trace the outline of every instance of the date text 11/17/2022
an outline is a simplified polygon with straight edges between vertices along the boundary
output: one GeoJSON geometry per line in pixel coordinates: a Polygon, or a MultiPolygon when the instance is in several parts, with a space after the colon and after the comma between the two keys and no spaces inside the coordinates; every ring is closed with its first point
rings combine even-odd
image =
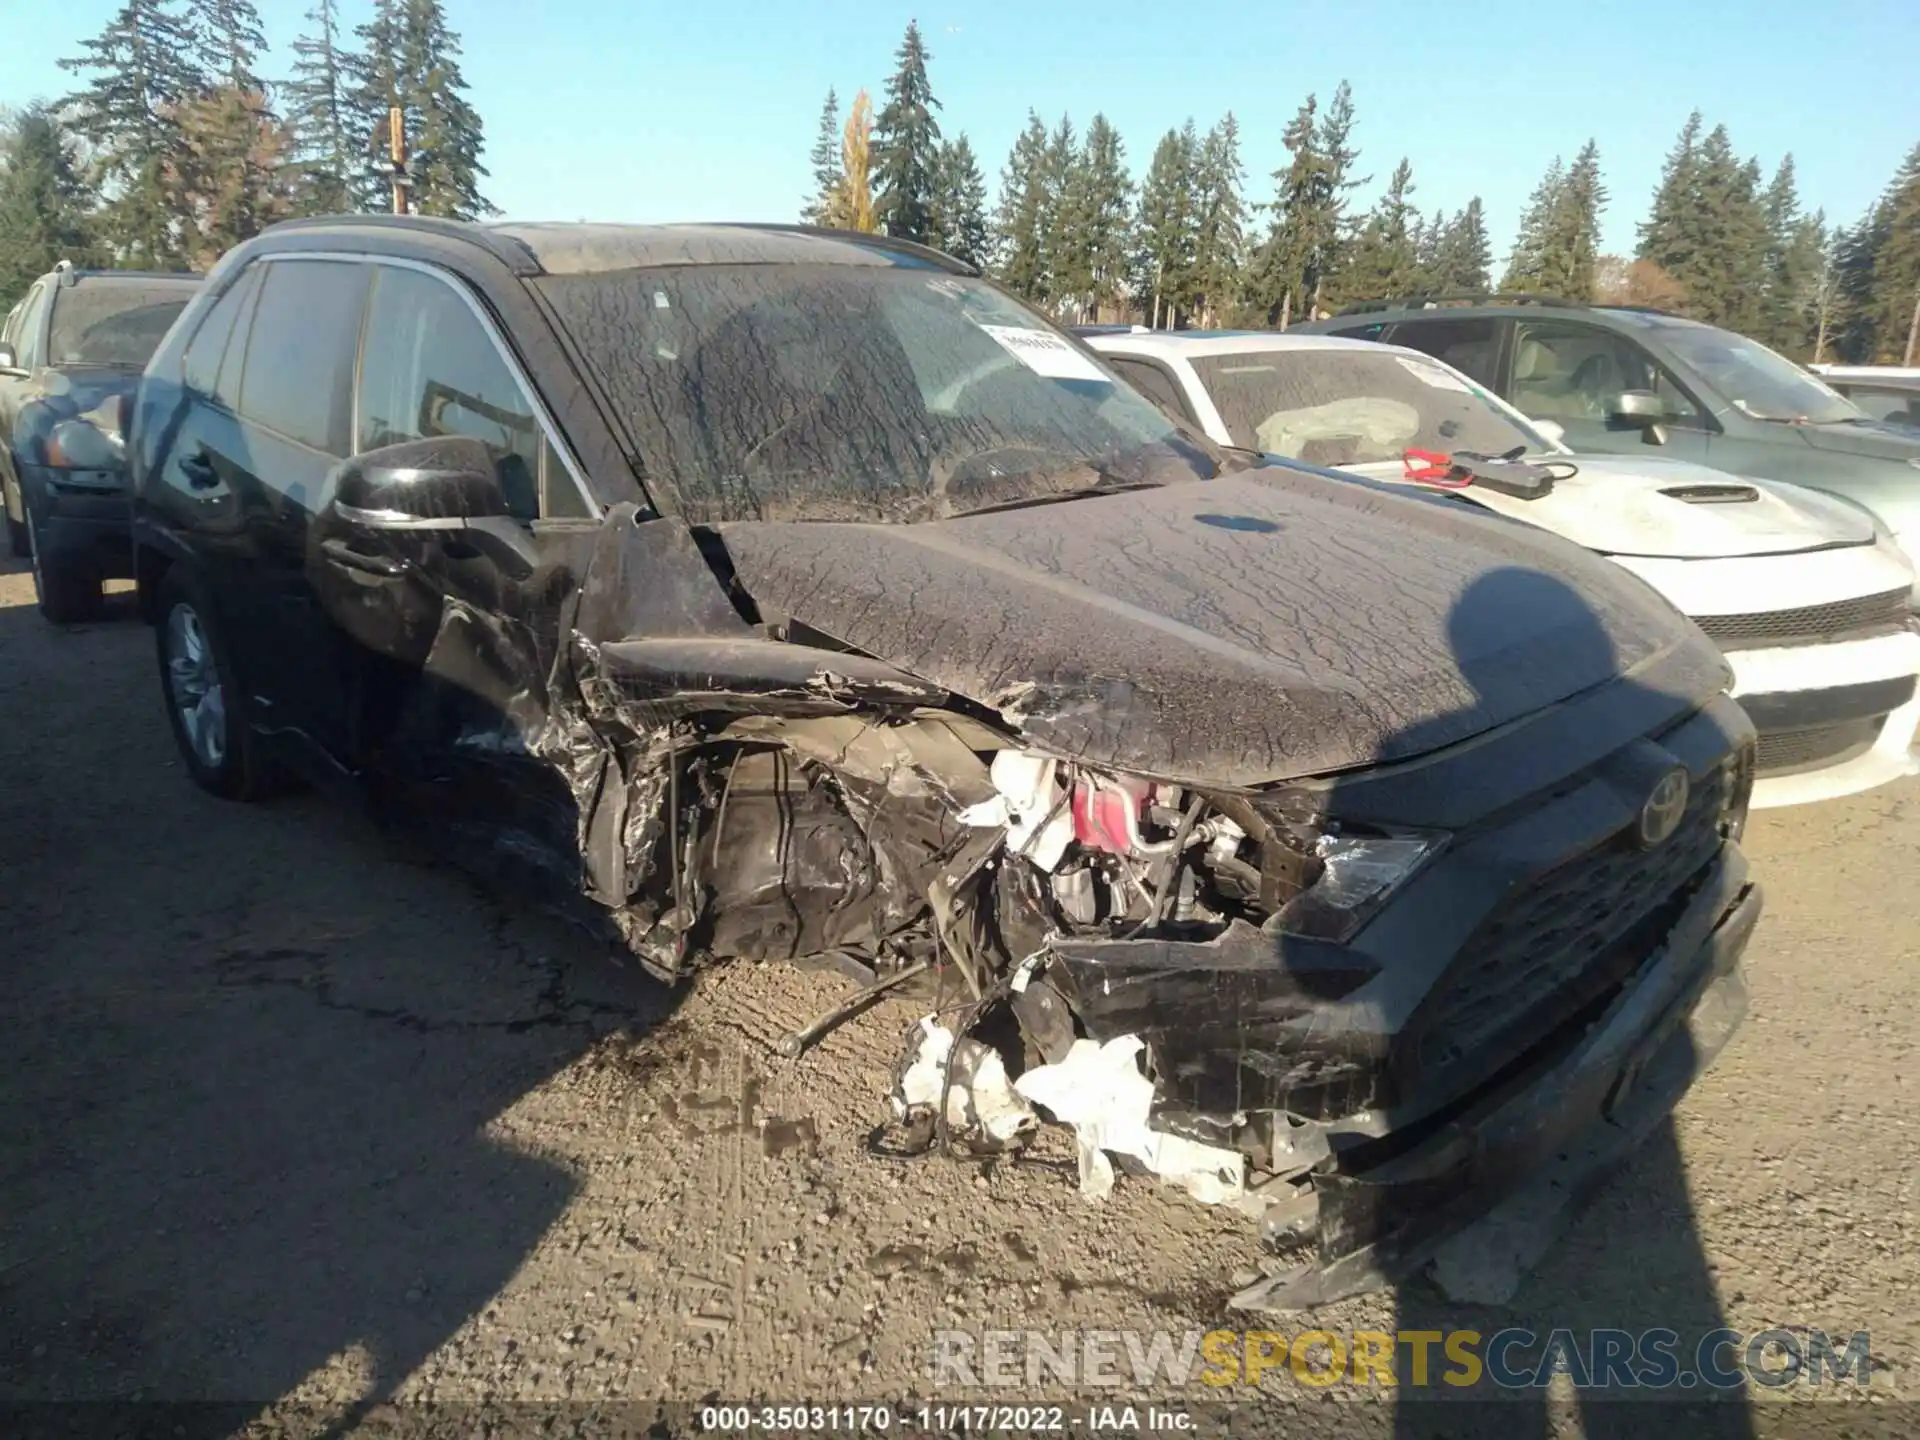
{"type": "Polygon", "coordinates": [[[1195,1427],[1190,1413],[1172,1407],[1099,1404],[1076,1409],[1056,1404],[929,1404],[897,1408],[882,1404],[804,1405],[722,1404],[701,1407],[699,1428],[706,1433],[885,1433],[897,1429],[904,1433],[1002,1433],[1006,1434],[1130,1432],[1135,1431],[1190,1432],[1195,1427]]]}

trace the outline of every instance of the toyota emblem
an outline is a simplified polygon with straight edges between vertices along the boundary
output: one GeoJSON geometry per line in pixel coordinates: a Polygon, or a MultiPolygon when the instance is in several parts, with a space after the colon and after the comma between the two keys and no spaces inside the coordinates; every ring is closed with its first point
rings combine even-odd
{"type": "Polygon", "coordinates": [[[1689,779],[1685,769],[1675,768],[1662,776],[1655,785],[1641,809],[1638,820],[1637,837],[1642,848],[1653,849],[1665,842],[1677,831],[1685,812],[1689,796],[1689,779]]]}

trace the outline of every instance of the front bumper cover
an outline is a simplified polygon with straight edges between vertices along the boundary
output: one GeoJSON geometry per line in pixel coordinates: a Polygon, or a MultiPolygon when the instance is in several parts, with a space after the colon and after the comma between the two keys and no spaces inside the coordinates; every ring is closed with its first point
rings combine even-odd
{"type": "Polygon", "coordinates": [[[1744,1015],[1746,992],[1739,961],[1762,912],[1761,895],[1736,847],[1727,846],[1662,944],[1571,1047],[1487,1088],[1413,1145],[1395,1149],[1392,1134],[1334,1157],[1311,1177],[1317,1208],[1317,1253],[1305,1262],[1285,1265],[1232,1297],[1235,1309],[1289,1311],[1322,1304],[1402,1279],[1432,1260],[1453,1292],[1487,1291],[1489,1275],[1516,1278],[1549,1244],[1568,1208],[1656,1129],[1722,1048],[1744,1015]],[[1374,1152],[1377,1146],[1391,1157],[1370,1166],[1350,1158],[1374,1152]]]}

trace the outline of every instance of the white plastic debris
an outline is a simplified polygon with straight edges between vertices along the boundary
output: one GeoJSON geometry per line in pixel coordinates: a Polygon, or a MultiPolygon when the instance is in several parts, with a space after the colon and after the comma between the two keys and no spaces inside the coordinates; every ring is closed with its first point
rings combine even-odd
{"type": "Polygon", "coordinates": [[[1049,874],[1058,864],[1073,836],[1073,823],[1067,807],[1062,804],[1055,782],[1058,762],[1054,758],[1005,749],[997,753],[990,767],[990,776],[999,794],[961,811],[962,822],[976,828],[1007,827],[1009,850],[1026,858],[1049,874]]]}
{"type": "MultiPolygon", "coordinates": [[[[955,1132],[976,1132],[1001,1145],[1037,1127],[1038,1117],[1011,1085],[998,1052],[971,1038],[962,1040],[952,1066],[952,1087],[947,1096],[947,1123],[955,1132]]],[[[902,1119],[911,1109],[937,1110],[946,1073],[947,1060],[954,1047],[953,1033],[930,1016],[921,1019],[919,1043],[894,1092],[894,1109],[902,1119]]]]}
{"type": "Polygon", "coordinates": [[[1080,1148],[1081,1193],[1091,1201],[1103,1200],[1113,1187],[1114,1171],[1107,1153],[1133,1157],[1165,1180],[1180,1185],[1196,1200],[1207,1205],[1236,1201],[1244,1192],[1246,1164],[1243,1154],[1153,1130],[1147,1124],[1154,1088],[1143,1072],[1138,1058],[1144,1047],[1138,1036],[1122,1036],[1103,1044],[1084,1038],[1075,1040],[1063,1061],[1025,1071],[1013,1085],[1018,1094],[1074,1127],[1080,1148]]]}

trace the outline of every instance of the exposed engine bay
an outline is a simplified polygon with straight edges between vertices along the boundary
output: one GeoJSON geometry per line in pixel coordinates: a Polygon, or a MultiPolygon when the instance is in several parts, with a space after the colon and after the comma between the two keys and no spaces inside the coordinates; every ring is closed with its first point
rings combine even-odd
{"type": "MultiPolygon", "coordinates": [[[[1235,1305],[1295,1309],[1387,1282],[1492,1181],[1526,1175],[1567,1124],[1596,1114],[1622,1068],[1690,1022],[1705,989],[1728,983],[1759,905],[1730,837],[1744,813],[1751,726],[1718,693],[1722,662],[1702,641],[1649,652],[1648,713],[1672,732],[1594,756],[1587,778],[1566,779],[1566,735],[1592,735],[1564,706],[1530,745],[1502,747],[1499,765],[1455,741],[1486,721],[1469,711],[1395,732],[1408,757],[1442,748],[1478,777],[1473,801],[1423,758],[1374,766],[1334,787],[1308,779],[1242,783],[1265,740],[1216,710],[1209,756],[1179,763],[1231,777],[1206,785],[1092,761],[1060,737],[1091,736],[1127,760],[1157,747],[1152,716],[1181,715],[1135,676],[951,687],[813,627],[731,579],[756,540],[621,517],[575,532],[509,594],[437,593],[411,628],[421,676],[382,727],[380,768],[422,775],[436,805],[529,774],[564,786],[549,838],[495,837],[495,849],[546,850],[647,971],[671,982],[709,963],[779,961],[833,969],[855,982],[848,1001],[786,1041],[793,1056],[888,992],[915,1002],[889,1100],[892,1154],[1004,1154],[1031,1146],[1049,1123],[1072,1131],[1081,1195],[1098,1202],[1128,1170],[1246,1213],[1272,1256],[1235,1305]],[[1524,874],[1466,859],[1415,908],[1387,902],[1453,863],[1481,814],[1527,814],[1553,775],[1568,814],[1531,833],[1542,875],[1564,875],[1517,920],[1497,912],[1524,874]],[[1690,769],[1670,841],[1644,854],[1627,841],[1648,782],[1690,769]],[[1460,1148],[1456,1132],[1465,1114],[1503,1140],[1486,1154],[1460,1148]]],[[[1370,692],[1346,703],[1347,733],[1304,732],[1303,752],[1385,731],[1370,692]]],[[[1617,659],[1543,644],[1542,659],[1609,674],[1617,659]]],[[[791,559],[816,527],[793,527],[768,554],[791,559]]],[[[356,601],[341,591],[331,608],[352,635],[356,601]]],[[[1193,646],[1164,663],[1221,664],[1193,646]]],[[[1664,1117],[1674,1095],[1652,1087],[1649,1113],[1664,1117]]],[[[1697,1067],[1719,1048],[1692,1037],[1697,1067]]]]}

